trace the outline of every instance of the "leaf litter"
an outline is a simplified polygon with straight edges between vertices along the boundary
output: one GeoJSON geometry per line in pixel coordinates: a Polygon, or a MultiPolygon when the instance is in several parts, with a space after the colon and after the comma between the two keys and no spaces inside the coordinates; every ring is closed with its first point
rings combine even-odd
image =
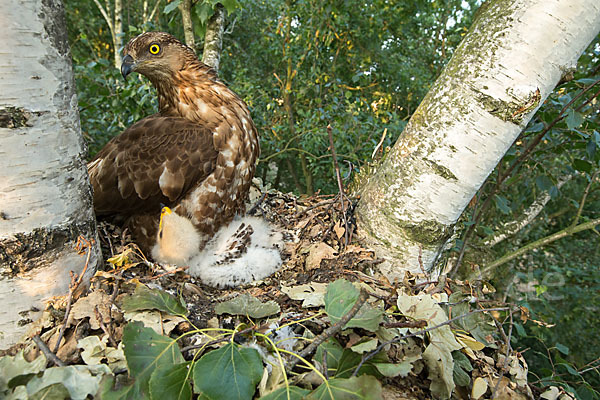
{"type": "Polygon", "coordinates": [[[286,261],[280,271],[262,281],[232,289],[215,289],[186,274],[183,268],[165,271],[150,261],[121,229],[102,221],[99,232],[107,266],[96,273],[88,293],[74,299],[56,357],[70,365],[62,367],[53,366],[32,339],[37,335],[51,350],[58,340],[67,302],[64,298],[53,299],[22,340],[0,357],[0,397],[96,398],[113,399],[161,398],[268,399],[375,399],[488,398],[525,399],[534,398],[526,380],[528,367],[520,354],[511,348],[505,331],[500,332],[497,322],[507,322],[511,313],[526,318],[526,310],[510,308],[487,299],[489,287],[449,279],[407,274],[402,281],[392,284],[375,273],[380,260],[371,249],[344,240],[354,233],[353,203],[346,202],[345,211],[332,195],[306,198],[270,191],[256,208],[258,212],[281,227],[288,239],[283,252],[286,261]],[[367,299],[348,317],[364,290],[367,299]],[[316,340],[319,344],[306,355],[307,346],[316,340]],[[478,300],[486,298],[485,307],[478,300]]]}

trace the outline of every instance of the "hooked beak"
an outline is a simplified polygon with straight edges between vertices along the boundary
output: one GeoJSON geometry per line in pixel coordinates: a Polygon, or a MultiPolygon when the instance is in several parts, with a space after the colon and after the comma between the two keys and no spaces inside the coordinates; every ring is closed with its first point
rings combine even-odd
{"type": "Polygon", "coordinates": [[[133,71],[136,65],[135,61],[131,55],[127,55],[122,59],[121,72],[122,76],[123,76],[125,80],[129,74],[133,71]]]}

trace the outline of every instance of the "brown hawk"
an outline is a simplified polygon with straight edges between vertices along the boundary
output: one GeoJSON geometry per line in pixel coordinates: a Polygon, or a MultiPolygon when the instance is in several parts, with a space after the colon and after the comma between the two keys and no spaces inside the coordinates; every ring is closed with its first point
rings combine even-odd
{"type": "Polygon", "coordinates": [[[198,60],[194,51],[169,34],[160,32],[146,32],[132,39],[124,48],[121,72],[124,77],[134,71],[146,76],[157,90],[159,107],[158,113],[142,119],[108,142],[87,166],[94,193],[94,207],[97,215],[119,215],[125,218],[135,238],[144,249],[150,249],[156,241],[161,204],[169,206],[176,214],[189,220],[198,233],[198,248],[202,248],[220,227],[230,222],[236,213],[242,213],[260,150],[257,131],[244,101],[217,78],[213,70],[198,60]]]}

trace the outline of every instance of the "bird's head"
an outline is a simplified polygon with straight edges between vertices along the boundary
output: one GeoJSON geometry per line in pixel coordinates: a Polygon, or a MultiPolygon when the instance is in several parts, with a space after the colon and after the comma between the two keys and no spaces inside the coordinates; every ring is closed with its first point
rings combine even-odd
{"type": "Polygon", "coordinates": [[[147,32],[139,35],[128,42],[123,51],[123,58],[121,68],[121,72],[124,78],[132,72],[137,72],[147,77],[153,81],[168,79],[177,71],[181,70],[187,62],[197,60],[197,56],[192,49],[182,43],[173,36],[167,33],[161,32],[147,32]]]}

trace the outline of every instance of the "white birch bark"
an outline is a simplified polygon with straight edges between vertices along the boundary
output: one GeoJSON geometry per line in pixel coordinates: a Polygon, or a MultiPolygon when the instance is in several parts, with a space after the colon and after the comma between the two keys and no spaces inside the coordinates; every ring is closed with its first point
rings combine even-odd
{"type": "Polygon", "coordinates": [[[0,4],[0,127],[0,304],[0,348],[6,348],[17,340],[27,329],[26,320],[36,319],[30,311],[32,307],[43,310],[43,300],[50,296],[66,294],[70,280],[69,271],[82,272],[86,258],[75,251],[74,246],[79,235],[95,241],[86,275],[88,279],[101,259],[96,232],[86,165],[84,161],[84,144],[80,131],[79,120],[63,6],[60,1],[20,0],[3,0],[0,4]]]}
{"type": "Polygon", "coordinates": [[[195,40],[191,15],[191,10],[192,4],[191,0],[182,0],[179,6],[180,11],[182,16],[182,21],[184,33],[185,41],[186,45],[195,50],[195,40]]]}
{"type": "Polygon", "coordinates": [[[430,270],[453,232],[453,226],[470,200],[563,75],[574,66],[579,56],[600,30],[600,2],[593,0],[495,0],[484,3],[470,30],[444,70],[412,117],[401,136],[376,173],[364,186],[358,208],[359,234],[366,242],[376,246],[379,255],[388,259],[381,270],[392,279],[402,276],[404,271],[411,271],[430,270]]]}
{"type": "Polygon", "coordinates": [[[221,4],[217,4],[214,9],[214,13],[207,23],[206,31],[205,35],[202,62],[210,66],[216,71],[218,71],[220,62],[220,57],[222,49],[222,43],[225,21],[225,12],[224,8],[221,4]]]}

